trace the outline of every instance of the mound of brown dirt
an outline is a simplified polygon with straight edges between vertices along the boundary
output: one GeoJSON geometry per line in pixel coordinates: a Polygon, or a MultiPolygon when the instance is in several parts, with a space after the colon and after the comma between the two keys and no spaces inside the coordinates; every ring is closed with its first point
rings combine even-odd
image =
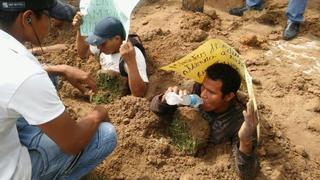
{"type": "MultiPolygon", "coordinates": [[[[237,179],[230,144],[224,144],[217,146],[209,145],[203,153],[196,157],[185,155],[173,144],[168,132],[169,122],[160,118],[149,110],[149,101],[152,96],[164,92],[167,87],[175,85],[190,87],[191,82],[174,73],[162,71],[158,69],[184,56],[196,48],[208,39],[213,38],[221,39],[237,49],[245,61],[254,80],[258,106],[261,113],[261,141],[256,150],[259,158],[261,169],[257,179],[320,179],[320,152],[318,147],[320,142],[319,119],[320,76],[319,53],[320,44],[319,35],[319,15],[318,11],[319,5],[318,0],[310,0],[305,16],[306,21],[298,38],[289,42],[279,41],[286,21],[285,13],[287,0],[273,0],[266,2],[265,9],[261,12],[246,13],[243,18],[228,15],[227,10],[232,7],[240,6],[242,2],[234,0],[230,1],[214,0],[205,4],[205,13],[197,13],[181,10],[181,1],[145,0],[136,9],[132,17],[131,31],[141,36],[149,58],[148,62],[149,82],[146,98],[139,98],[127,96],[106,105],[112,122],[116,126],[118,137],[118,145],[115,151],[98,167],[86,179],[237,179]],[[240,37],[246,37],[249,33],[254,36],[242,42],[240,37]]],[[[87,60],[78,58],[74,45],[75,41],[75,33],[69,25],[64,25],[58,29],[54,27],[46,44],[65,43],[69,44],[69,49],[63,52],[41,55],[42,61],[53,64],[68,64],[78,67],[95,75],[100,68],[98,61],[92,57],[87,60]]],[[[62,81],[59,92],[70,113],[76,118],[83,116],[93,107],[88,98],[72,87],[66,81],[62,81]]],[[[77,4],[79,0],[72,0],[72,4],[77,4]]]]}

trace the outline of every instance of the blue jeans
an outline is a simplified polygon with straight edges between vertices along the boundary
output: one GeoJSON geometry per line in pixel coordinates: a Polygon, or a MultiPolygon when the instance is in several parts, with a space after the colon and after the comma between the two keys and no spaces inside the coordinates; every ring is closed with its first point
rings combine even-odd
{"type": "MultiPolygon", "coordinates": [[[[90,171],[103,161],[115,148],[117,143],[116,132],[112,124],[105,122],[101,123],[95,135],[85,149],[79,154],[74,156],[65,154],[58,146],[55,142],[54,142],[36,126],[32,126],[27,123],[24,118],[19,118],[16,125],[18,130],[20,142],[28,148],[32,164],[32,179],[35,180],[39,179],[44,180],[50,180],[54,179],[65,180],[77,180],[79,179],[90,171]]],[[[58,76],[49,76],[55,87],[58,85],[58,76]]]]}
{"type": "Polygon", "coordinates": [[[246,0],[246,6],[247,6],[251,8],[260,8],[262,5],[262,0],[246,0]]]}
{"type": "Polygon", "coordinates": [[[101,123],[95,135],[85,149],[79,154],[74,156],[65,154],[53,141],[36,126],[29,125],[22,117],[17,120],[17,127],[21,143],[28,148],[32,164],[32,179],[42,179],[46,180],[59,179],[75,180],[79,179],[93,169],[107,157],[116,147],[116,132],[114,127],[108,122],[101,123]]]}
{"type": "MultiPolygon", "coordinates": [[[[289,2],[286,14],[288,18],[288,21],[296,22],[301,23],[303,20],[303,15],[306,7],[307,1],[308,0],[290,0],[290,2],[289,2]]],[[[262,0],[246,0],[246,5],[251,8],[257,8],[261,7],[262,3],[262,0]]]]}
{"type": "Polygon", "coordinates": [[[303,20],[303,15],[307,4],[307,0],[291,0],[288,5],[287,13],[286,14],[288,18],[288,21],[296,22],[297,23],[301,23],[303,20]]]}

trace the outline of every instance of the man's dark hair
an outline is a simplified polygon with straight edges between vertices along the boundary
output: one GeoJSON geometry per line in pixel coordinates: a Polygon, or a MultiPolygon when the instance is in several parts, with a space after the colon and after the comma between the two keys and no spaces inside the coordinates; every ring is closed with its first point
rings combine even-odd
{"type": "MultiPolygon", "coordinates": [[[[0,28],[1,28],[6,31],[7,30],[12,26],[21,12],[25,12],[23,11],[14,12],[16,11],[4,11],[0,10],[0,28]]],[[[35,14],[36,18],[40,19],[42,14],[44,10],[33,10],[34,14],[35,14]]]]}
{"type": "Polygon", "coordinates": [[[56,1],[54,0],[42,0],[44,1],[38,0],[0,0],[0,27],[5,30],[6,30],[10,29],[16,20],[20,13],[25,11],[28,10],[33,10],[33,12],[35,12],[37,18],[40,18],[43,10],[53,6],[56,1]]]}
{"type": "Polygon", "coordinates": [[[222,82],[221,93],[222,91],[223,96],[233,91],[235,94],[240,87],[241,82],[241,78],[239,74],[235,69],[230,66],[226,64],[218,63],[217,63],[208,67],[206,70],[207,77],[214,81],[219,80],[223,81],[222,82]]]}
{"type": "Polygon", "coordinates": [[[1,11],[0,9],[0,28],[5,29],[6,29],[10,28],[15,21],[18,16],[20,12],[15,12],[1,11]]]}

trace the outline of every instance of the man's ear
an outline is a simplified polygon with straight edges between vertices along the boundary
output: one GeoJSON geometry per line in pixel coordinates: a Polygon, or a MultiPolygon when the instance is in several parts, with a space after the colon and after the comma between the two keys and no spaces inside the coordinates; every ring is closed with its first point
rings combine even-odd
{"type": "Polygon", "coordinates": [[[228,102],[229,102],[236,96],[234,92],[231,92],[229,93],[224,96],[224,100],[228,102]]]}
{"type": "Polygon", "coordinates": [[[30,26],[32,23],[33,14],[32,10],[28,10],[24,12],[23,11],[22,18],[22,22],[23,26],[30,26]]]}

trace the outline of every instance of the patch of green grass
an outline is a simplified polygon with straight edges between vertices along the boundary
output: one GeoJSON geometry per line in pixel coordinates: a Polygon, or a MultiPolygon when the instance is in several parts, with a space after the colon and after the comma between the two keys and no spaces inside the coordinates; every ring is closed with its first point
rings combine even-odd
{"type": "Polygon", "coordinates": [[[173,143],[177,146],[179,150],[189,155],[194,155],[196,154],[198,149],[197,148],[199,144],[197,140],[189,135],[188,132],[188,128],[186,124],[175,117],[169,127],[169,129],[173,143]]]}
{"type": "Polygon", "coordinates": [[[98,73],[96,77],[96,81],[97,85],[98,88],[103,90],[106,89],[110,90],[111,89],[119,89],[121,84],[120,82],[120,78],[116,76],[112,76],[107,74],[108,73],[98,73]]]}
{"type": "Polygon", "coordinates": [[[116,98],[112,96],[113,95],[108,92],[99,91],[99,92],[95,94],[90,97],[90,101],[93,102],[97,104],[103,104],[110,103],[116,98]]]}
{"type": "Polygon", "coordinates": [[[97,104],[104,104],[113,102],[114,100],[119,98],[125,94],[126,86],[126,80],[125,80],[118,75],[119,76],[110,74],[107,72],[99,72],[101,73],[97,73],[96,80],[98,91],[99,92],[95,94],[90,97],[90,101],[97,104]]]}

